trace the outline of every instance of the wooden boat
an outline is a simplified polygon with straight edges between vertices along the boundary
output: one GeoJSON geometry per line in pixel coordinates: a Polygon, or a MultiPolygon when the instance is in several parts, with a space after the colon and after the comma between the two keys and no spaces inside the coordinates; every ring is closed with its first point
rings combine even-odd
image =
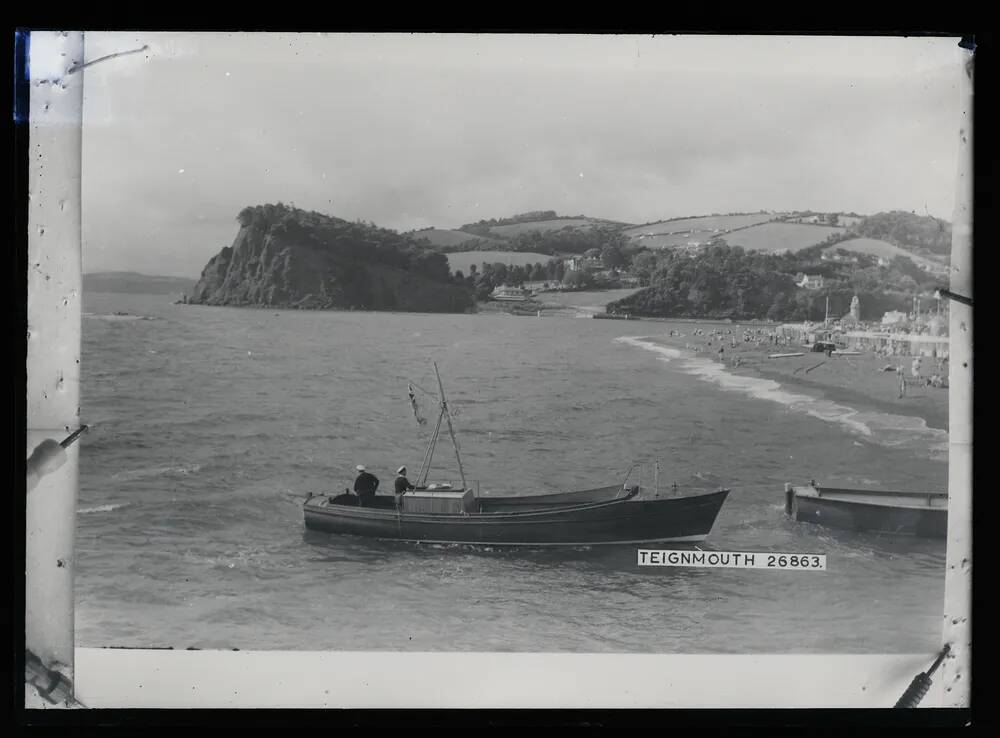
{"type": "MultiPolygon", "coordinates": [[[[653,490],[628,482],[632,472],[643,465],[635,464],[626,475],[625,483],[573,492],[559,492],[535,495],[481,495],[467,484],[443,388],[438,375],[441,411],[417,478],[417,488],[402,495],[375,495],[366,506],[358,506],[358,498],[350,493],[338,496],[310,495],[303,504],[305,526],[313,530],[394,540],[505,546],[569,546],[666,542],[698,542],[707,537],[730,490],[726,489],[684,496],[675,493],[660,497],[658,483],[658,463],[653,490]],[[426,484],[430,463],[443,420],[448,422],[462,483],[460,487],[426,484]]],[[[411,384],[411,402],[419,422],[423,422],[418,415],[411,384]]]]}
{"type": "Polygon", "coordinates": [[[914,492],[829,488],[812,483],[806,486],[796,487],[786,484],[785,513],[798,521],[819,524],[835,528],[934,538],[944,538],[947,534],[948,495],[944,492],[914,492]]]}
{"type": "MultiPolygon", "coordinates": [[[[618,487],[604,488],[617,491],[620,496],[594,500],[570,500],[576,493],[536,496],[551,498],[547,504],[511,502],[510,497],[488,502],[476,497],[472,489],[444,492],[415,490],[402,496],[402,505],[397,509],[394,496],[377,494],[372,508],[332,503],[326,496],[311,498],[304,503],[305,527],[315,530],[393,540],[500,546],[580,546],[584,545],[699,542],[707,537],[728,494],[727,489],[692,496],[656,498],[642,494],[637,484],[626,491],[618,487]]],[[[581,495],[597,494],[596,490],[581,495]]]]}

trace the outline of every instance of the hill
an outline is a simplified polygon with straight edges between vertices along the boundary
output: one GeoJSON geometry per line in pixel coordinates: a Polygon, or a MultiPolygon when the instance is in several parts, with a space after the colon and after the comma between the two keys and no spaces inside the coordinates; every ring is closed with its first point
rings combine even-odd
{"type": "Polygon", "coordinates": [[[544,232],[557,230],[580,229],[587,229],[607,225],[608,222],[590,218],[560,218],[523,222],[490,227],[490,233],[501,238],[508,238],[534,231],[544,232]]]}
{"type": "Polygon", "coordinates": [[[825,252],[836,251],[840,249],[851,252],[865,254],[890,260],[896,257],[906,257],[922,268],[933,271],[941,271],[947,268],[940,259],[936,260],[919,256],[908,250],[882,240],[861,237],[844,240],[824,249],[825,252]]]}
{"type": "Polygon", "coordinates": [[[195,279],[167,276],[148,275],[134,272],[96,272],[82,275],[82,289],[87,292],[116,293],[127,293],[169,295],[190,294],[195,284],[195,279]]]}
{"type": "Polygon", "coordinates": [[[532,211],[507,218],[495,219],[486,219],[473,223],[462,225],[460,231],[487,238],[504,240],[535,233],[544,233],[552,231],[583,231],[595,228],[608,228],[621,229],[631,225],[626,223],[581,215],[573,216],[560,216],[554,211],[532,211]]]}
{"type": "Polygon", "coordinates": [[[878,319],[887,310],[907,310],[915,294],[928,294],[941,287],[941,278],[921,271],[910,258],[895,258],[887,266],[863,266],[821,262],[821,246],[790,252],[749,251],[721,242],[692,254],[670,249],[643,254],[653,262],[645,265],[649,286],[608,306],[608,312],[626,312],[640,316],[788,320],[820,320],[824,317],[827,297],[833,314],[845,314],[855,294],[862,300],[862,320],[878,319]],[[796,275],[801,273],[818,274],[825,278],[820,289],[806,289],[796,286],[796,275]]]}
{"type": "Polygon", "coordinates": [[[545,265],[551,257],[545,254],[530,252],[492,251],[470,251],[468,252],[448,253],[447,258],[452,272],[461,271],[466,275],[470,275],[470,268],[473,264],[479,269],[484,264],[504,263],[509,266],[514,265],[521,266],[535,264],[545,265]]]}
{"type": "Polygon", "coordinates": [[[477,235],[458,230],[429,228],[418,231],[412,231],[405,234],[414,238],[426,240],[430,246],[442,252],[471,250],[480,247],[485,248],[502,246],[502,240],[477,235]]]}
{"type": "Polygon", "coordinates": [[[678,218],[664,221],[660,221],[630,228],[625,230],[625,234],[631,238],[640,238],[668,234],[721,233],[743,228],[773,220],[776,216],[769,213],[754,213],[750,214],[715,215],[678,218]]]}
{"type": "Polygon", "coordinates": [[[846,229],[838,227],[795,223],[775,222],[757,225],[724,235],[726,242],[733,246],[740,246],[747,250],[755,250],[764,252],[779,251],[798,251],[820,243],[833,236],[845,233],[846,229]]]}
{"type": "Polygon", "coordinates": [[[920,256],[940,259],[949,257],[951,252],[951,224],[947,221],[929,216],[922,216],[903,211],[888,211],[869,216],[853,226],[851,230],[854,235],[888,242],[920,256]]]}
{"type": "Polygon", "coordinates": [[[447,259],[410,236],[362,223],[354,223],[312,211],[308,212],[281,204],[246,207],[238,216],[239,230],[231,246],[225,247],[209,260],[188,302],[215,305],[288,307],[314,309],[398,310],[420,312],[462,312],[475,304],[471,289],[452,280],[447,259]]]}

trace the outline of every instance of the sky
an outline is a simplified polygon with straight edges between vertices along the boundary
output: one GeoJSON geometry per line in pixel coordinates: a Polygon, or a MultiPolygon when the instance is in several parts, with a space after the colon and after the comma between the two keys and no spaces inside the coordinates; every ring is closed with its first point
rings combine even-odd
{"type": "Polygon", "coordinates": [[[793,209],[869,214],[895,208],[952,219],[962,107],[959,85],[963,55],[953,38],[564,35],[115,33],[86,33],[85,60],[148,46],[147,51],[104,60],[84,70],[83,155],[84,271],[130,271],[197,278],[207,261],[237,235],[236,215],[244,206],[277,202],[395,229],[452,228],[471,222],[539,209],[640,223],[687,215],[793,209]]]}

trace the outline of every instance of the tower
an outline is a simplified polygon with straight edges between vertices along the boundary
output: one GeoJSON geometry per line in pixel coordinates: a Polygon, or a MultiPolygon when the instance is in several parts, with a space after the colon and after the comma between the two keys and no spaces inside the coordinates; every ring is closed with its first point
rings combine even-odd
{"type": "Polygon", "coordinates": [[[858,296],[855,294],[852,299],[850,307],[850,314],[855,321],[860,321],[860,305],[858,296]]]}

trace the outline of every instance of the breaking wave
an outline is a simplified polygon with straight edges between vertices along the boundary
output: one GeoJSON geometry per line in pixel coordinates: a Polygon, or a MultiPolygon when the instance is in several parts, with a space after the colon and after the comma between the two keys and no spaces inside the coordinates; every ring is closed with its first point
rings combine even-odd
{"type": "Polygon", "coordinates": [[[661,361],[675,364],[680,371],[717,385],[726,390],[737,392],[758,399],[769,400],[824,421],[841,425],[873,442],[886,446],[895,447],[917,444],[927,448],[934,454],[948,454],[948,435],[946,431],[930,428],[922,418],[871,411],[863,411],[825,399],[789,391],[775,380],[729,373],[723,364],[710,359],[691,355],[678,349],[663,346],[639,337],[618,337],[615,341],[657,354],[661,361]]]}

